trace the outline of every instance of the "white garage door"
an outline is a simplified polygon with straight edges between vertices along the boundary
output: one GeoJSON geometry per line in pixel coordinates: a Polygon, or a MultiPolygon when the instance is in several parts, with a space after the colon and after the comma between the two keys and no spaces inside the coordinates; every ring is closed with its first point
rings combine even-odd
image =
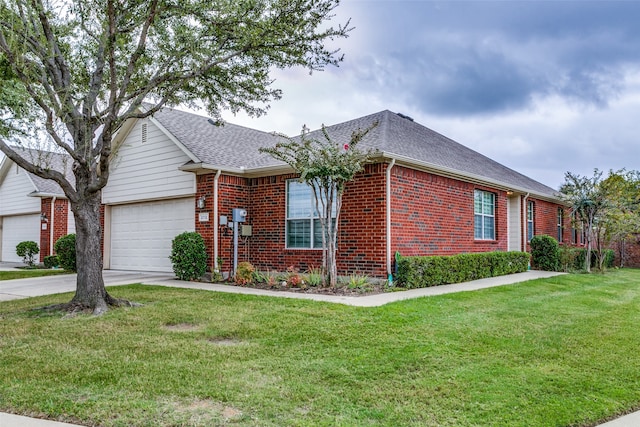
{"type": "Polygon", "coordinates": [[[30,215],[25,215],[9,216],[3,217],[2,226],[2,247],[1,260],[8,262],[21,262],[22,260],[15,252],[17,244],[23,241],[35,241],[40,247],[40,214],[32,214],[30,215]]]}
{"type": "Polygon", "coordinates": [[[183,232],[195,230],[195,202],[193,198],[111,206],[111,249],[110,268],[118,270],[129,270],[171,272],[173,267],[169,258],[171,252],[171,243],[175,236],[183,232]]]}

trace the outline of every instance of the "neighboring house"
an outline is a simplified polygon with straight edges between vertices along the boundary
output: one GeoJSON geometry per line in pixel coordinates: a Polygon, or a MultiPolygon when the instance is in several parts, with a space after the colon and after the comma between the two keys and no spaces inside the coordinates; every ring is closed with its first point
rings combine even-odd
{"type": "MultiPolygon", "coordinates": [[[[260,147],[271,146],[282,139],[272,134],[230,124],[216,126],[209,118],[167,108],[146,119],[131,120],[116,135],[114,160],[108,185],[103,189],[105,269],[172,271],[169,259],[172,238],[184,231],[197,231],[205,237],[210,267],[217,268],[216,259],[222,259],[222,271],[229,271],[233,254],[231,229],[223,223],[225,218],[230,222],[233,208],[247,209],[244,234],[239,240],[238,261],[249,261],[259,269],[283,271],[292,266],[302,271],[321,264],[320,236],[309,189],[295,180],[296,176],[288,166],[259,151],[260,147]]],[[[443,255],[473,252],[527,250],[531,235],[548,234],[567,244],[571,239],[570,220],[555,190],[508,168],[399,114],[383,111],[326,128],[333,140],[340,144],[348,142],[354,130],[379,123],[360,144],[361,149],[376,149],[377,155],[347,188],[341,215],[338,248],[338,267],[340,274],[358,273],[385,278],[393,269],[394,254],[411,255],[443,255]]]]}
{"type": "MultiPolygon", "coordinates": [[[[5,156],[0,164],[0,261],[11,262],[19,262],[23,260],[16,254],[16,245],[23,241],[36,241],[40,249],[40,260],[52,254],[55,241],[66,234],[75,232],[75,222],[67,200],[61,189],[54,181],[46,180],[25,171],[5,156]]],[[[22,154],[28,159],[43,166],[66,172],[67,177],[74,182],[66,156],[44,151],[22,150],[22,154]]]]}

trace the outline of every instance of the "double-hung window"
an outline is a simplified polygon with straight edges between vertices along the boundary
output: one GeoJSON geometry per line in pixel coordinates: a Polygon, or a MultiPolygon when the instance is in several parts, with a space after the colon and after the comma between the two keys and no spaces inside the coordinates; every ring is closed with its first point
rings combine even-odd
{"type": "Polygon", "coordinates": [[[530,242],[534,235],[534,202],[530,201],[529,201],[527,205],[527,240],[530,242]]]}
{"type": "Polygon", "coordinates": [[[557,241],[562,244],[563,238],[563,230],[564,212],[562,208],[558,208],[557,215],[557,241]]]}
{"type": "MultiPolygon", "coordinates": [[[[288,180],[286,184],[286,248],[295,248],[322,249],[322,230],[320,220],[320,216],[316,209],[312,188],[304,182],[300,182],[296,180],[288,180]]],[[[335,208],[335,199],[333,205],[335,208]]]]}
{"type": "Polygon", "coordinates": [[[489,192],[478,190],[474,190],[474,238],[477,240],[495,240],[495,195],[489,192]]]}

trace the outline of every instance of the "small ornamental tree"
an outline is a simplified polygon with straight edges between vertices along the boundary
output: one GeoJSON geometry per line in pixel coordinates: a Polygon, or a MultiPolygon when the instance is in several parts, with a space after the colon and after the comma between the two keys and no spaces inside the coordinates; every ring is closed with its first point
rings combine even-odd
{"type": "Polygon", "coordinates": [[[16,247],[16,254],[22,258],[24,263],[28,265],[29,267],[33,267],[35,263],[34,256],[39,253],[39,248],[37,243],[33,241],[24,241],[19,243],[16,247]]]}
{"type": "Polygon", "coordinates": [[[296,173],[300,174],[299,181],[307,184],[312,188],[316,209],[318,213],[322,232],[323,264],[323,285],[333,287],[337,284],[337,267],[336,260],[339,219],[346,183],[354,179],[355,175],[362,170],[365,163],[370,160],[372,155],[372,151],[362,151],[357,148],[358,143],[378,124],[376,122],[364,130],[359,129],[353,132],[349,143],[343,144],[337,143],[331,139],[325,126],[321,126],[321,139],[311,137],[308,129],[303,127],[301,136],[295,139],[283,136],[288,141],[279,143],[275,147],[259,149],[271,156],[288,164],[296,173]]]}
{"type": "Polygon", "coordinates": [[[571,207],[572,214],[576,222],[580,224],[585,232],[586,244],[586,255],[584,268],[588,272],[592,271],[590,262],[593,245],[599,241],[597,238],[600,229],[598,225],[608,207],[608,200],[601,187],[602,177],[602,172],[595,169],[593,177],[582,176],[568,172],[565,175],[565,183],[560,187],[560,191],[564,199],[571,207]]]}

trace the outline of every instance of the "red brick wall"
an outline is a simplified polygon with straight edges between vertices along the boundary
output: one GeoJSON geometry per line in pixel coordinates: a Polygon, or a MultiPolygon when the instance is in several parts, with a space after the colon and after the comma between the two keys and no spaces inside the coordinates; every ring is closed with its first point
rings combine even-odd
{"type": "MultiPolygon", "coordinates": [[[[532,198],[528,198],[526,202],[534,202],[534,235],[548,235],[558,240],[557,222],[558,208],[563,208],[563,221],[562,240],[560,243],[564,245],[572,245],[572,228],[570,216],[570,209],[551,202],[532,198]]],[[[530,250],[530,246],[527,242],[527,250],[530,250]]],[[[578,240],[580,240],[580,233],[578,233],[578,240]]],[[[526,206],[523,208],[526,210],[526,206]]]]}
{"type": "Polygon", "coordinates": [[[47,217],[46,226],[46,230],[42,230],[42,224],[46,222],[41,220],[40,239],[40,261],[42,262],[45,256],[53,254],[54,250],[50,246],[51,233],[53,232],[53,241],[54,245],[59,238],[67,234],[68,216],[68,200],[64,199],[56,199],[54,207],[54,218],[51,217],[51,208],[52,198],[41,199],[41,214],[47,217]]]}
{"type": "MultiPolygon", "coordinates": [[[[403,255],[443,255],[500,250],[506,251],[508,246],[507,223],[507,210],[508,198],[506,192],[396,165],[392,171],[392,256],[397,250],[403,255]],[[476,189],[493,192],[496,196],[496,239],[489,241],[474,240],[474,193],[476,189]]],[[[239,241],[239,261],[249,260],[257,269],[283,271],[292,266],[301,271],[320,266],[322,259],[321,249],[285,249],[286,181],[297,176],[285,175],[248,179],[221,175],[219,183],[219,215],[226,215],[231,222],[231,209],[235,207],[244,208],[248,211],[247,224],[252,225],[253,237],[239,241]]],[[[374,277],[386,277],[386,164],[369,165],[349,184],[345,192],[340,220],[337,261],[340,274],[360,273],[374,277]]],[[[196,216],[196,230],[204,236],[209,254],[209,266],[213,265],[213,174],[198,176],[198,187],[196,199],[204,195],[206,199],[204,211],[210,212],[210,222],[199,223],[196,216]]],[[[534,199],[536,204],[535,233],[556,236],[557,205],[534,199]]],[[[224,260],[223,271],[229,271],[232,261],[232,231],[226,227],[221,227],[219,253],[224,260]]],[[[570,224],[566,217],[565,239],[570,239],[570,224]]]]}
{"type": "Polygon", "coordinates": [[[395,165],[392,171],[392,252],[398,251],[404,256],[452,255],[461,253],[482,252],[498,250],[507,250],[508,239],[507,230],[507,196],[505,192],[395,165]],[[474,240],[474,193],[476,189],[495,193],[495,219],[496,241],[474,240]]]}
{"type": "Polygon", "coordinates": [[[624,267],[640,268],[640,233],[630,236],[622,242],[616,242],[611,247],[615,252],[615,266],[620,266],[621,262],[624,267]]]}
{"type": "MultiPolygon", "coordinates": [[[[211,269],[216,267],[213,257],[214,253],[214,212],[213,208],[214,194],[214,184],[215,174],[197,175],[197,185],[196,202],[201,197],[205,197],[205,207],[201,209],[196,206],[195,230],[203,236],[207,247],[208,259],[208,265],[211,269]],[[209,212],[209,221],[199,222],[199,216],[201,212],[209,212]]],[[[252,209],[249,209],[249,190],[246,178],[224,175],[220,175],[218,183],[218,215],[225,215],[231,222],[232,208],[247,208],[248,216],[246,224],[250,224],[252,209]]],[[[233,260],[233,235],[232,230],[226,226],[219,226],[219,255],[223,260],[223,271],[229,271],[233,260]]],[[[247,260],[247,245],[244,239],[239,239],[238,257],[240,261],[247,260]]]]}

